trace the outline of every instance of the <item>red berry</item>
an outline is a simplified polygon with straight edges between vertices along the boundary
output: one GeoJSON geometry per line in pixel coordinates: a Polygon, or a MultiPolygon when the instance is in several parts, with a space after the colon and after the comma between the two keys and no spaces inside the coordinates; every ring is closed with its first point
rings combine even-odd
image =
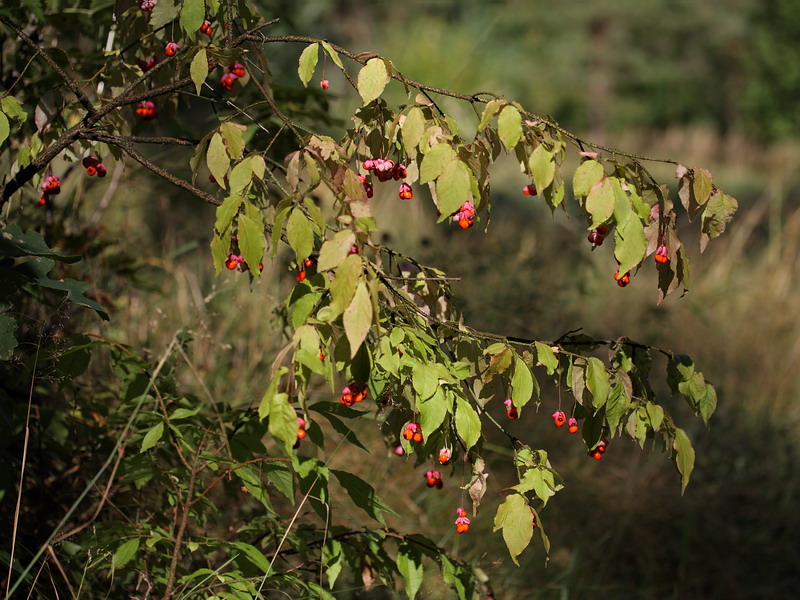
{"type": "Polygon", "coordinates": [[[309,268],[313,266],[315,262],[313,258],[312,257],[308,257],[304,259],[304,267],[309,268]]]}
{"type": "Polygon", "coordinates": [[[560,410],[557,410],[551,415],[553,419],[555,426],[561,427],[565,424],[566,420],[566,416],[564,412],[560,410]]]}
{"type": "Polygon", "coordinates": [[[206,35],[211,35],[213,30],[212,31],[211,22],[208,20],[204,20],[203,23],[199,29],[200,32],[206,35]]]}
{"type": "Polygon", "coordinates": [[[96,166],[91,166],[91,165],[86,168],[86,172],[88,176],[93,176],[97,174],[98,170],[96,166]]]}
{"type": "Polygon", "coordinates": [[[48,201],[46,197],[44,196],[43,196],[39,198],[37,202],[38,206],[44,206],[46,205],[48,201]]]}
{"type": "Polygon", "coordinates": [[[228,67],[228,71],[233,74],[237,77],[244,77],[246,73],[245,67],[239,63],[233,63],[228,67]]]}
{"type": "Polygon", "coordinates": [[[165,47],[165,54],[168,56],[173,56],[178,52],[179,48],[178,44],[174,42],[168,42],[165,47]]]}
{"type": "Polygon", "coordinates": [[[590,232],[587,238],[590,243],[594,246],[601,246],[604,240],[604,236],[600,234],[598,230],[593,230],[595,231],[590,232]]]}
{"type": "Polygon", "coordinates": [[[399,197],[402,199],[410,199],[414,196],[411,187],[406,183],[402,183],[399,188],[399,197]]]}
{"type": "Polygon", "coordinates": [[[225,263],[225,267],[229,270],[234,270],[239,264],[238,257],[230,253],[225,263]]]}
{"type": "Polygon", "coordinates": [[[230,91],[233,89],[234,83],[238,78],[235,74],[231,73],[225,73],[221,78],[220,83],[226,90],[230,91]]]}
{"type": "Polygon", "coordinates": [[[669,261],[669,251],[665,244],[661,244],[657,249],[654,258],[657,263],[663,264],[669,261]]]}
{"type": "Polygon", "coordinates": [[[579,428],[578,425],[577,419],[574,417],[570,417],[568,421],[568,429],[569,433],[573,434],[577,432],[579,428]]]}
{"type": "Polygon", "coordinates": [[[96,165],[97,171],[97,176],[101,178],[105,177],[107,172],[105,165],[102,163],[98,163],[97,167],[96,165]]]}
{"type": "Polygon", "coordinates": [[[526,195],[536,196],[537,194],[537,190],[534,184],[525,185],[522,189],[523,194],[526,195]]]}
{"type": "Polygon", "coordinates": [[[329,81],[326,79],[324,79],[320,81],[320,85],[323,90],[327,90],[329,87],[329,81]]]}
{"type": "Polygon", "coordinates": [[[306,274],[305,270],[301,270],[297,272],[296,278],[297,282],[303,282],[306,278],[306,274]]]}
{"type": "Polygon", "coordinates": [[[95,156],[87,156],[82,159],[82,164],[85,169],[91,166],[96,166],[100,163],[99,159],[95,156]]]}

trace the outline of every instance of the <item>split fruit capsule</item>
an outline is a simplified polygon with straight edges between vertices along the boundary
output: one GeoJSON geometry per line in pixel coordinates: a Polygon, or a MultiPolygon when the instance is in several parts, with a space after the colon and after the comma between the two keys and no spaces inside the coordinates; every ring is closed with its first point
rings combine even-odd
{"type": "Polygon", "coordinates": [[[554,423],[556,427],[562,427],[566,423],[567,419],[565,414],[562,410],[557,410],[551,415],[553,419],[554,423]]]}

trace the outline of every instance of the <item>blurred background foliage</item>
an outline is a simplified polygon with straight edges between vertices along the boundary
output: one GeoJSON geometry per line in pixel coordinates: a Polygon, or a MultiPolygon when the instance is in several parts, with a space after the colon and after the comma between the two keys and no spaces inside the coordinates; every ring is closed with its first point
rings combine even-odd
{"type": "MultiPolygon", "coordinates": [[[[654,271],[640,272],[625,290],[614,285],[612,251],[604,246],[591,253],[583,223],[519,194],[526,182],[511,161],[492,171],[493,205],[488,233],[438,226],[425,190],[415,190],[414,202],[400,204],[389,190],[375,194],[375,213],[387,239],[401,249],[462,279],[454,285],[469,324],[499,333],[551,340],[576,327],[598,338],[623,336],[691,355],[719,391],[719,407],[708,431],[698,424],[690,433],[699,458],[690,484],[681,498],[677,475],[659,453],[624,440],[612,445],[600,463],[587,459],[579,442],[552,429],[548,416],[557,405],[557,390],[544,386],[542,410],[528,410],[514,427],[529,444],[546,449],[567,484],[541,515],[553,545],[549,563],[540,548],[522,555],[522,568],[514,567],[489,521],[504,486],[512,484],[509,460],[490,466],[488,501],[467,537],[454,538],[450,514],[458,502],[459,471],[447,472],[444,491],[427,490],[420,469],[383,451],[376,426],[368,421],[358,430],[371,454],[350,447],[337,457],[370,480],[400,515],[394,524],[422,532],[482,567],[491,578],[496,598],[776,598],[795,592],[800,584],[800,404],[800,346],[796,324],[800,246],[800,101],[800,3],[796,0],[617,0],[605,2],[410,0],[400,3],[365,3],[352,0],[260,1],[263,16],[282,20],[268,32],[323,36],[355,52],[370,50],[390,58],[405,76],[462,93],[490,90],[502,94],[592,140],[630,151],[708,167],[742,208],[726,235],[696,259],[691,293],[656,306],[654,271]]],[[[281,252],[252,290],[245,277],[226,272],[214,280],[208,247],[214,214],[129,163],[90,192],[76,188],[72,206],[45,225],[35,207],[24,207],[25,217],[88,258],[79,266],[113,308],[111,323],[70,321],[75,331],[85,327],[157,355],[174,331],[184,325],[194,331],[193,360],[211,397],[242,406],[259,400],[281,332],[271,317],[293,282],[288,253],[281,252]]],[[[330,101],[334,116],[343,120],[358,100],[331,68],[328,99],[299,95],[297,112],[330,101]]],[[[297,44],[269,48],[276,96],[296,87],[297,44]]],[[[478,123],[469,106],[442,101],[467,131],[478,123]]],[[[150,156],[156,163],[184,168],[189,158],[170,150],[150,156]]],[[[213,115],[194,112],[180,117],[199,132],[213,115]]],[[[422,589],[426,597],[448,597],[447,587],[432,580],[422,589]]],[[[672,182],[672,166],[653,165],[657,179],[672,182]]],[[[200,394],[197,380],[187,373],[186,386],[200,394]]],[[[341,122],[333,121],[329,132],[339,137],[341,122]]],[[[381,589],[352,597],[383,597],[381,589]]],[[[159,121],[155,130],[169,131],[172,125],[159,121]]],[[[94,361],[90,373],[105,368],[94,361]]]]}

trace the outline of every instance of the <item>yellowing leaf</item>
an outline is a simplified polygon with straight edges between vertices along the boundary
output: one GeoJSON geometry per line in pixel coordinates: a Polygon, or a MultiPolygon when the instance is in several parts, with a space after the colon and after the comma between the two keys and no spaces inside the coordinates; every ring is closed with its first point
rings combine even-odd
{"type": "Polygon", "coordinates": [[[577,168],[573,177],[573,189],[575,197],[586,196],[595,185],[601,181],[604,176],[604,170],[602,165],[596,160],[587,160],[577,168]]]}
{"type": "Polygon", "coordinates": [[[612,182],[610,178],[605,178],[599,183],[594,185],[591,189],[586,199],[585,206],[586,210],[592,218],[591,228],[595,228],[607,221],[612,216],[615,205],[615,197],[612,182]]]}
{"type": "Polygon", "coordinates": [[[327,41],[322,41],[322,46],[324,50],[335,64],[341,69],[344,69],[344,66],[339,55],[332,47],[327,41]]]}
{"type": "Polygon", "coordinates": [[[677,467],[682,476],[681,481],[682,494],[688,483],[694,467],[695,458],[695,454],[690,442],[684,430],[676,427],[673,447],[676,452],[675,459],[677,467]]]}
{"type": "Polygon", "coordinates": [[[500,112],[498,119],[498,133],[501,140],[506,148],[510,153],[519,141],[522,135],[521,116],[517,108],[511,105],[506,105],[500,112]]]}
{"type": "Polygon", "coordinates": [[[527,404],[533,395],[534,391],[539,392],[538,385],[530,370],[523,360],[519,356],[515,356],[515,361],[514,372],[511,383],[512,387],[512,399],[514,406],[520,409],[527,404]]]}
{"type": "Polygon", "coordinates": [[[199,52],[194,57],[190,65],[190,75],[196,89],[196,93],[200,96],[201,87],[208,75],[208,63],[207,54],[205,48],[201,48],[199,52]]]}
{"type": "Polygon", "coordinates": [[[542,364],[547,370],[547,375],[552,375],[558,366],[558,361],[552,349],[547,345],[541,342],[535,342],[535,346],[537,351],[537,356],[538,362],[542,364]]]}
{"type": "Polygon", "coordinates": [[[497,113],[504,102],[504,100],[498,99],[493,99],[485,106],[478,128],[479,132],[486,128],[491,120],[497,113]]]}
{"type": "Polygon", "coordinates": [[[10,128],[8,119],[4,113],[0,112],[0,144],[6,140],[10,132],[10,128]]]}
{"type": "Polygon", "coordinates": [[[533,514],[525,498],[520,494],[514,493],[509,495],[499,507],[494,520],[494,531],[501,529],[510,555],[514,563],[518,565],[517,557],[530,543],[533,533],[533,514]]]}
{"type": "Polygon", "coordinates": [[[313,252],[314,235],[311,223],[303,212],[299,207],[295,207],[290,214],[287,222],[286,231],[287,239],[290,246],[295,252],[299,264],[313,252]]]}
{"type": "Polygon", "coordinates": [[[243,214],[238,217],[238,243],[242,256],[247,264],[249,271],[256,277],[260,277],[260,272],[258,266],[262,259],[265,247],[265,234],[263,224],[243,214]]]}
{"type": "Polygon", "coordinates": [[[529,166],[533,175],[534,182],[539,190],[544,190],[550,185],[553,180],[555,169],[554,155],[541,143],[532,153],[529,159],[529,166]]]}
{"type": "Polygon", "coordinates": [[[319,43],[312,43],[303,50],[299,59],[298,72],[299,77],[304,86],[306,86],[313,76],[318,60],[319,43]]]}
{"type": "Polygon", "coordinates": [[[364,104],[371,102],[380,96],[390,79],[390,75],[383,59],[379,58],[371,58],[361,70],[358,76],[357,89],[363,100],[364,104]]]}
{"type": "Polygon", "coordinates": [[[590,357],[586,368],[585,381],[586,386],[593,395],[593,406],[598,409],[605,404],[608,398],[610,389],[609,378],[604,364],[598,359],[594,357],[590,357]]]}
{"type": "Polygon", "coordinates": [[[441,143],[431,148],[424,157],[421,163],[420,170],[420,183],[423,184],[433,180],[440,176],[448,165],[457,159],[456,153],[450,145],[445,143],[441,143]]]}
{"type": "Polygon", "coordinates": [[[627,273],[644,259],[647,248],[647,239],[640,219],[632,210],[625,223],[618,223],[615,232],[615,257],[620,262],[619,269],[620,274],[627,273]]]}
{"type": "Polygon", "coordinates": [[[348,229],[336,233],[332,239],[325,241],[321,248],[317,266],[318,271],[322,272],[337,267],[347,256],[352,246],[355,242],[355,235],[353,231],[348,229]]]}
{"type": "Polygon", "coordinates": [[[210,142],[206,156],[208,168],[220,187],[225,187],[225,180],[230,162],[222,137],[218,131],[213,136],[210,142]]]}
{"type": "Polygon", "coordinates": [[[357,286],[356,291],[350,304],[344,312],[343,321],[345,331],[350,347],[351,354],[350,358],[353,358],[369,332],[372,322],[373,308],[365,282],[361,281],[357,286]]]}
{"type": "Polygon", "coordinates": [[[408,154],[417,148],[425,129],[426,121],[421,110],[415,106],[410,109],[406,116],[401,128],[403,140],[403,144],[408,154]]]}
{"type": "Polygon", "coordinates": [[[463,203],[472,199],[469,173],[467,165],[459,160],[455,160],[449,163],[437,180],[436,185],[436,191],[439,210],[443,218],[445,218],[460,209],[463,203]]]}

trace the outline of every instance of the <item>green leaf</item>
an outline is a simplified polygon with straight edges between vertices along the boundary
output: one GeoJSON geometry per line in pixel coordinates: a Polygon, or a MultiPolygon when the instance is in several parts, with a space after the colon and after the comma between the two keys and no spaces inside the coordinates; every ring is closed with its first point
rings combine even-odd
{"type": "Polygon", "coordinates": [[[160,440],[164,431],[164,422],[159,422],[146,433],[142,441],[140,453],[144,452],[155,446],[160,440]]]}
{"type": "Polygon", "coordinates": [[[422,160],[420,167],[420,184],[428,183],[441,175],[449,164],[457,160],[456,154],[452,147],[446,143],[440,143],[429,150],[422,160]]]}
{"type": "Polygon", "coordinates": [[[225,188],[225,180],[228,170],[230,162],[224,142],[221,134],[218,132],[213,135],[210,141],[206,157],[208,168],[220,187],[225,188]]]}
{"type": "Polygon", "coordinates": [[[273,375],[267,388],[261,400],[259,407],[259,418],[262,420],[269,415],[272,405],[272,401],[282,376],[288,371],[287,367],[280,367],[273,375]]]}
{"type": "Polygon", "coordinates": [[[453,160],[447,166],[436,182],[436,191],[439,211],[443,217],[450,215],[459,210],[465,202],[472,199],[470,184],[469,172],[466,164],[459,160],[453,160]]]}
{"type": "Polygon", "coordinates": [[[522,121],[521,116],[517,108],[512,105],[506,105],[500,112],[498,119],[498,133],[501,140],[509,153],[510,153],[519,141],[522,135],[522,121]]]}
{"type": "Polygon", "coordinates": [[[641,221],[635,212],[631,211],[626,222],[618,225],[615,231],[615,242],[616,244],[614,252],[616,258],[619,262],[619,273],[623,274],[628,272],[637,265],[644,259],[647,248],[647,239],[641,221]]]}
{"type": "Polygon", "coordinates": [[[717,396],[714,387],[710,384],[706,382],[706,393],[701,399],[698,406],[699,412],[705,424],[708,424],[709,419],[715,410],[717,405],[717,396]]]}
{"type": "Polygon", "coordinates": [[[623,385],[617,384],[611,391],[606,402],[605,413],[606,421],[612,434],[616,430],[622,417],[626,413],[628,406],[628,401],[625,395],[623,385]]]}
{"type": "Polygon", "coordinates": [[[262,552],[252,545],[244,542],[231,542],[230,546],[241,551],[250,562],[265,573],[268,573],[270,569],[270,561],[264,556],[262,552]]]}
{"type": "Polygon", "coordinates": [[[609,395],[610,387],[608,374],[604,364],[598,359],[594,357],[589,357],[586,369],[585,382],[587,387],[593,395],[593,406],[598,409],[605,404],[609,395]]]}
{"type": "Polygon", "coordinates": [[[229,194],[241,194],[247,188],[251,181],[252,177],[251,158],[246,158],[234,166],[229,177],[229,194]]]}
{"type": "Polygon", "coordinates": [[[216,208],[216,219],[214,228],[216,232],[221,233],[229,228],[241,205],[244,200],[241,196],[233,195],[225,198],[221,205],[216,208]]]}
{"type": "Polygon", "coordinates": [[[313,76],[318,62],[319,48],[319,43],[312,43],[304,49],[299,58],[298,73],[300,79],[304,86],[307,87],[307,85],[313,76]]]}
{"type": "Polygon", "coordinates": [[[426,125],[426,121],[421,110],[415,106],[410,109],[406,116],[401,128],[403,139],[403,144],[407,154],[416,149],[422,137],[426,125]]]}
{"type": "Polygon", "coordinates": [[[3,112],[0,112],[0,146],[7,139],[10,132],[9,122],[6,116],[3,112]]]}
{"type": "Polygon", "coordinates": [[[121,544],[114,553],[112,561],[115,568],[121,568],[135,557],[140,545],[140,538],[133,538],[126,541],[121,544]]]}
{"type": "MultiPolygon", "coordinates": [[[[48,274],[55,268],[55,261],[45,257],[36,257],[13,266],[13,272],[39,287],[60,292],[66,292],[66,300],[73,303],[93,309],[105,320],[109,320],[108,313],[96,302],[88,298],[83,294],[91,287],[89,283],[68,278],[51,279],[48,274]]],[[[4,250],[7,240],[0,234],[0,250],[4,250]]],[[[10,225],[6,228],[6,232],[10,232],[14,227],[10,225]]]]}
{"type": "Polygon", "coordinates": [[[605,178],[600,183],[593,186],[590,190],[586,199],[585,206],[586,210],[592,218],[591,228],[595,228],[602,224],[610,219],[614,211],[615,203],[615,198],[613,186],[611,178],[605,178]]]}
{"type": "Polygon", "coordinates": [[[385,524],[383,513],[396,514],[377,494],[373,487],[365,481],[357,476],[349,472],[331,469],[331,473],[335,475],[341,485],[345,490],[353,501],[355,505],[363,510],[371,517],[383,525],[385,524]]]}
{"type": "Polygon", "coordinates": [[[262,260],[265,248],[265,236],[263,223],[254,220],[243,214],[238,216],[238,243],[242,256],[247,264],[249,271],[256,277],[260,277],[260,271],[257,267],[262,260]]]}
{"type": "Polygon", "coordinates": [[[539,144],[532,153],[529,159],[529,166],[533,175],[534,183],[539,190],[544,190],[550,185],[553,180],[555,169],[554,156],[543,144],[539,144]]]}
{"type": "Polygon", "coordinates": [[[12,96],[8,95],[0,99],[0,109],[9,117],[16,119],[20,124],[26,122],[28,115],[23,108],[19,100],[12,96]]]}
{"type": "Polygon", "coordinates": [[[371,58],[360,71],[358,76],[357,89],[363,100],[363,104],[367,104],[380,96],[390,79],[390,75],[387,69],[387,65],[382,58],[371,58]]]}
{"type": "Polygon", "coordinates": [[[329,312],[326,321],[332,321],[342,314],[350,303],[355,292],[357,284],[363,272],[363,268],[361,256],[357,254],[353,254],[346,257],[338,267],[335,273],[335,277],[330,286],[331,302],[329,306],[329,312]]]}
{"type": "Polygon", "coordinates": [[[398,546],[398,551],[396,563],[398,569],[405,581],[405,588],[406,594],[410,600],[413,600],[417,595],[422,583],[424,574],[424,569],[422,565],[422,554],[417,548],[405,542],[401,542],[398,546]]]}
{"type": "Polygon", "coordinates": [[[175,0],[160,0],[156,6],[152,10],[150,14],[149,26],[154,32],[169,23],[179,16],[180,6],[176,5],[175,0]]]}
{"type": "Polygon", "coordinates": [[[343,321],[345,331],[350,347],[351,354],[350,359],[354,357],[369,331],[372,323],[373,309],[368,290],[365,283],[362,280],[357,286],[356,291],[350,304],[344,312],[343,321]]]}
{"type": "Polygon", "coordinates": [[[188,34],[191,39],[194,39],[195,35],[203,23],[205,16],[205,4],[204,0],[183,0],[183,5],[181,9],[180,20],[180,24],[183,30],[188,34]]]}
{"type": "Polygon", "coordinates": [[[586,160],[576,170],[573,177],[573,189],[575,197],[586,196],[596,184],[600,182],[604,176],[604,170],[602,164],[595,160],[586,160]]]}
{"type": "Polygon", "coordinates": [[[231,237],[231,231],[228,227],[224,232],[219,233],[215,232],[212,238],[210,245],[213,263],[215,271],[215,275],[219,275],[229,254],[231,237]]]}
{"type": "Polygon", "coordinates": [[[279,440],[283,441],[287,454],[291,454],[292,447],[297,437],[298,425],[296,413],[290,402],[288,395],[285,393],[276,393],[271,398],[269,412],[269,420],[268,429],[269,433],[279,440]]]}
{"type": "Polygon", "coordinates": [[[331,59],[340,69],[344,69],[344,66],[339,55],[332,47],[327,41],[322,41],[322,46],[325,51],[331,59]]]}
{"type": "Polygon", "coordinates": [[[673,448],[676,452],[675,459],[677,467],[682,477],[682,494],[688,483],[694,467],[695,457],[695,452],[684,430],[676,427],[673,448]]]}
{"type": "Polygon", "coordinates": [[[662,407],[651,402],[647,402],[645,409],[651,428],[655,431],[659,430],[664,419],[664,411],[662,407]]]}
{"type": "Polygon", "coordinates": [[[197,95],[200,95],[201,89],[209,73],[207,54],[205,48],[201,48],[199,52],[194,57],[190,65],[190,76],[195,86],[197,95]]]}
{"type": "Polygon", "coordinates": [[[520,409],[529,402],[535,389],[538,397],[538,383],[536,383],[530,370],[523,360],[519,356],[515,356],[515,361],[514,372],[511,383],[512,388],[512,392],[511,396],[514,406],[520,409]]]}
{"type": "Polygon", "coordinates": [[[538,362],[542,364],[546,369],[548,375],[552,375],[558,366],[558,360],[550,346],[538,341],[535,344],[538,362]]]}
{"type": "Polygon", "coordinates": [[[412,385],[417,394],[419,399],[422,400],[430,398],[438,388],[439,380],[437,370],[432,366],[420,363],[415,363],[412,369],[412,385]]]}
{"type": "Polygon", "coordinates": [[[174,421],[183,419],[188,418],[195,415],[199,413],[200,407],[194,409],[184,408],[183,407],[175,410],[169,417],[169,421],[174,421]]]}
{"type": "Polygon", "coordinates": [[[8,360],[12,357],[14,348],[16,348],[18,343],[14,335],[17,329],[17,323],[15,318],[1,312],[9,307],[0,304],[0,361],[4,360],[8,360]]]}
{"type": "Polygon", "coordinates": [[[9,224],[0,230],[0,257],[5,256],[18,258],[31,256],[48,258],[67,263],[75,263],[81,260],[81,255],[66,254],[51,250],[40,233],[33,231],[23,232],[16,224],[9,224]]]}
{"type": "Polygon", "coordinates": [[[532,512],[524,497],[520,494],[515,493],[507,496],[505,500],[498,508],[494,521],[494,531],[502,529],[503,537],[513,562],[519,566],[517,557],[530,543],[533,533],[532,512]]]}
{"type": "Polygon", "coordinates": [[[326,271],[335,268],[347,257],[350,250],[355,242],[355,233],[348,229],[337,232],[331,239],[324,242],[321,248],[317,266],[318,272],[326,271]]]}
{"type": "Polygon", "coordinates": [[[232,159],[237,160],[242,157],[245,146],[244,133],[247,127],[230,121],[226,121],[220,125],[220,131],[228,153],[232,159]]]}
{"type": "Polygon", "coordinates": [[[448,411],[448,399],[440,386],[438,386],[431,397],[425,400],[418,400],[415,405],[420,417],[420,426],[427,437],[443,423],[448,411]]]}
{"type": "Polygon", "coordinates": [[[456,400],[456,412],[455,421],[458,434],[464,442],[467,450],[471,449],[477,442],[480,438],[481,432],[481,424],[479,416],[469,403],[458,396],[456,400]]]}
{"type": "Polygon", "coordinates": [[[299,264],[307,257],[312,254],[314,242],[314,235],[312,225],[304,213],[299,207],[295,207],[290,214],[287,222],[286,231],[288,242],[291,247],[295,252],[299,264]]]}
{"type": "Polygon", "coordinates": [[[486,128],[491,120],[497,113],[506,101],[499,99],[493,99],[485,106],[477,131],[479,132],[486,128]]]}

